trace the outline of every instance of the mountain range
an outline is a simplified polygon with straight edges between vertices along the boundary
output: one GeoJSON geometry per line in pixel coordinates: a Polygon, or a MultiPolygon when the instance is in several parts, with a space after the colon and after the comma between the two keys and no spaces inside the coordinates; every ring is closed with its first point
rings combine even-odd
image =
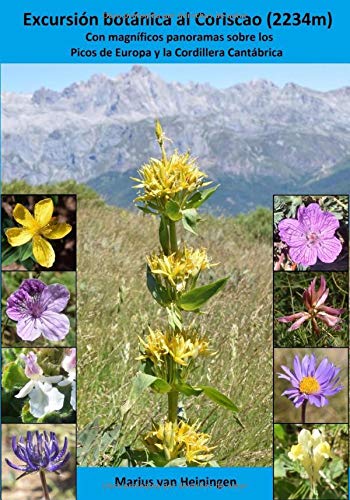
{"type": "Polygon", "coordinates": [[[148,158],[159,154],[154,137],[154,119],[159,118],[166,133],[174,142],[167,147],[175,147],[182,151],[189,149],[197,157],[201,169],[222,187],[211,200],[212,208],[231,213],[250,210],[259,205],[271,206],[272,193],[343,193],[348,191],[345,178],[349,178],[350,156],[350,86],[324,92],[314,90],[290,83],[280,87],[269,81],[259,80],[234,85],[225,89],[213,88],[210,84],[166,82],[143,66],[134,66],[130,71],[112,78],[99,74],[84,82],[74,83],[60,91],[42,88],[31,94],[2,93],[2,169],[4,182],[22,178],[33,185],[70,179],[90,185],[113,204],[130,207],[134,192],[130,178],[148,158]]]}

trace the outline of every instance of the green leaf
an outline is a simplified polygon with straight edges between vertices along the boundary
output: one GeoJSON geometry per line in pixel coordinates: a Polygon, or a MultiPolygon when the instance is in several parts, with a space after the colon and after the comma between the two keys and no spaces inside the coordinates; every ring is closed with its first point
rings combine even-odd
{"type": "Polygon", "coordinates": [[[37,420],[38,423],[52,423],[50,424],[58,423],[62,423],[62,418],[59,412],[53,412],[45,414],[43,417],[42,417],[37,420]]]}
{"type": "Polygon", "coordinates": [[[182,218],[183,227],[188,231],[194,234],[197,234],[194,229],[195,229],[198,219],[198,214],[196,209],[194,208],[190,208],[188,209],[182,210],[183,220],[182,218]]]}
{"type": "Polygon", "coordinates": [[[136,205],[136,207],[145,213],[149,214],[156,215],[157,212],[153,211],[148,208],[144,206],[142,206],[136,205]]]}
{"type": "Polygon", "coordinates": [[[230,277],[226,277],[210,284],[199,287],[192,290],[182,295],[181,296],[178,302],[178,306],[184,310],[189,311],[196,311],[212,297],[221,290],[226,283],[229,278],[230,277]]]}
{"type": "Polygon", "coordinates": [[[29,402],[25,403],[22,409],[21,416],[22,422],[25,423],[33,423],[37,422],[37,419],[30,413],[29,406],[29,402]]]}
{"type": "Polygon", "coordinates": [[[173,221],[179,221],[182,217],[182,215],[180,211],[180,207],[177,202],[174,201],[174,200],[170,200],[166,203],[165,208],[165,212],[168,217],[173,221]]]}
{"type": "Polygon", "coordinates": [[[22,388],[29,380],[26,376],[22,367],[16,362],[10,362],[3,367],[2,383],[2,387],[7,390],[11,391],[18,388],[22,388]]]}
{"type": "Polygon", "coordinates": [[[185,467],[186,465],[186,461],[185,457],[180,457],[182,458],[177,458],[170,461],[165,465],[163,466],[166,467],[185,467]]]}
{"type": "Polygon", "coordinates": [[[8,247],[3,251],[2,256],[2,265],[3,267],[11,264],[18,261],[20,252],[20,247],[8,247]]]}
{"type": "Polygon", "coordinates": [[[274,427],[274,433],[275,437],[281,441],[284,441],[285,439],[286,434],[284,429],[282,425],[280,424],[275,424],[274,427]]]}
{"type": "Polygon", "coordinates": [[[19,261],[21,262],[25,261],[31,257],[32,257],[32,243],[31,241],[27,243],[26,244],[19,247],[20,250],[19,255],[19,261]]]}
{"type": "Polygon", "coordinates": [[[187,207],[193,208],[197,208],[199,207],[213,195],[220,185],[217,185],[217,186],[210,188],[200,192],[195,193],[192,197],[188,200],[187,207]]]}
{"type": "Polygon", "coordinates": [[[167,290],[165,288],[158,284],[148,265],[147,266],[147,287],[150,292],[155,300],[162,306],[164,307],[169,303],[169,299],[167,290]]]}
{"type": "Polygon", "coordinates": [[[234,417],[241,427],[245,428],[244,427],[241,421],[236,413],[239,411],[238,407],[226,396],[220,392],[216,389],[210,386],[203,386],[201,385],[193,387],[193,386],[183,383],[185,384],[176,384],[175,389],[186,396],[198,396],[202,393],[218,405],[223,407],[229,410],[234,413],[234,417]]]}
{"type": "Polygon", "coordinates": [[[167,222],[166,217],[162,215],[160,220],[159,233],[159,238],[162,248],[163,251],[167,256],[169,252],[169,234],[167,222]]]}
{"type": "Polygon", "coordinates": [[[128,399],[125,404],[121,408],[121,413],[123,417],[132,407],[137,401],[143,392],[149,387],[151,387],[158,392],[162,393],[166,393],[171,390],[171,386],[164,380],[142,372],[138,372],[134,379],[128,399]]]}
{"type": "Polygon", "coordinates": [[[197,396],[201,394],[203,392],[202,389],[198,388],[196,388],[196,389],[188,384],[176,384],[175,387],[176,390],[180,392],[186,396],[197,396]]]}
{"type": "Polygon", "coordinates": [[[231,400],[216,389],[210,386],[198,386],[199,390],[200,388],[206,396],[220,406],[221,406],[233,412],[238,412],[239,410],[238,408],[231,400]]]}

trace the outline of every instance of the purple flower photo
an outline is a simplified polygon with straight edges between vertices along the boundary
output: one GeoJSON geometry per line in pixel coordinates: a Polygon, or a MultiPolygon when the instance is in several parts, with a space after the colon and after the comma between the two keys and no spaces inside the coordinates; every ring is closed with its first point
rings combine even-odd
{"type": "Polygon", "coordinates": [[[70,293],[65,286],[57,283],[48,285],[38,279],[26,279],[15,292],[10,295],[7,301],[6,313],[9,318],[17,323],[17,334],[22,340],[32,342],[41,336],[49,341],[54,342],[62,341],[66,337],[69,332],[70,324],[68,317],[63,312],[67,306],[70,298],[70,293]]]}
{"type": "Polygon", "coordinates": [[[339,227],[339,221],[332,213],[323,211],[317,203],[312,203],[306,207],[301,205],[298,210],[296,219],[291,218],[283,219],[278,225],[279,235],[282,241],[289,246],[289,254],[292,260],[296,263],[306,267],[316,264],[318,258],[323,263],[331,263],[336,260],[342,249],[342,244],[335,234],[336,231],[339,227]]]}
{"type": "Polygon", "coordinates": [[[75,452],[76,432],[75,425],[65,424],[45,424],[38,427],[32,424],[9,425],[5,423],[2,427],[3,437],[2,451],[4,459],[4,466],[2,472],[2,477],[7,486],[3,491],[4,498],[26,498],[31,499],[38,498],[48,500],[62,500],[76,498],[76,475],[75,452]]]}
{"type": "Polygon", "coordinates": [[[276,349],[274,355],[276,381],[274,389],[274,414],[275,422],[303,423],[320,422],[346,423],[348,418],[347,411],[347,390],[348,384],[347,361],[347,349],[316,349],[311,350],[297,349],[276,349]]]}
{"type": "Polygon", "coordinates": [[[303,270],[320,271],[348,271],[348,227],[349,197],[345,195],[306,195],[274,195],[274,270],[297,271],[303,270]]]}

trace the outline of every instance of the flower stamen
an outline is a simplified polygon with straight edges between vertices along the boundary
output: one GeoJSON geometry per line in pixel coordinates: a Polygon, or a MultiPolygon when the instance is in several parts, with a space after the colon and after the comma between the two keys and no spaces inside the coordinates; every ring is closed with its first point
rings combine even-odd
{"type": "Polygon", "coordinates": [[[305,376],[307,377],[303,377],[299,384],[299,389],[302,393],[309,394],[314,394],[320,391],[320,386],[318,382],[314,377],[310,376],[305,376]]]}

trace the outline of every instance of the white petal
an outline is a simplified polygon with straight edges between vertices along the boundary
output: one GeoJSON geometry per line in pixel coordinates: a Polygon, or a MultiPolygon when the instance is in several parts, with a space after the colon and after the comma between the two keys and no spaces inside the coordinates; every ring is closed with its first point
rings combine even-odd
{"type": "Polygon", "coordinates": [[[68,378],[64,378],[61,382],[58,383],[58,386],[63,387],[70,385],[72,382],[69,378],[68,376],[68,378]]]}
{"type": "Polygon", "coordinates": [[[35,385],[35,382],[33,381],[29,381],[19,392],[17,395],[14,396],[17,398],[23,398],[27,396],[33,389],[35,385]]]}
{"type": "Polygon", "coordinates": [[[64,401],[64,395],[47,383],[43,383],[39,382],[31,393],[29,397],[30,401],[30,412],[34,417],[39,418],[43,416],[48,413],[59,410],[63,407],[64,401]]]}
{"type": "Polygon", "coordinates": [[[43,377],[41,379],[43,382],[50,383],[50,384],[57,383],[61,381],[63,377],[60,374],[59,376],[55,376],[43,377]]]}
{"type": "Polygon", "coordinates": [[[76,384],[75,379],[72,383],[71,397],[70,401],[71,407],[72,405],[73,410],[76,410],[76,384]]]}

